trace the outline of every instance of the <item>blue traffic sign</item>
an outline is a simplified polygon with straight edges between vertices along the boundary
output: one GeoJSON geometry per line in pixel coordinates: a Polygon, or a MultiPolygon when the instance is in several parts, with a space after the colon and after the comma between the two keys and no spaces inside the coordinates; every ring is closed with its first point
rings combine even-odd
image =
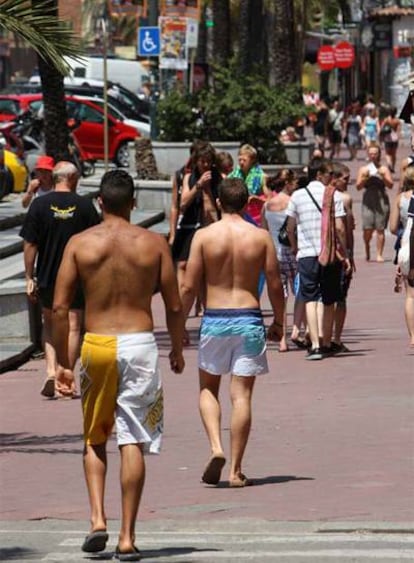
{"type": "Polygon", "coordinates": [[[147,57],[156,56],[160,55],[160,27],[150,26],[152,27],[138,27],[138,55],[147,57]]]}

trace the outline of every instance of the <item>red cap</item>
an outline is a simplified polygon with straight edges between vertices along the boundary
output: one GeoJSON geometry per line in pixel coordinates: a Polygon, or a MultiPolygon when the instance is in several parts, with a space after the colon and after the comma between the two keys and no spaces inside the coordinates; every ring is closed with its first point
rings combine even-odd
{"type": "Polygon", "coordinates": [[[54,166],[54,160],[52,157],[46,156],[39,156],[35,167],[36,169],[53,170],[54,166]]]}

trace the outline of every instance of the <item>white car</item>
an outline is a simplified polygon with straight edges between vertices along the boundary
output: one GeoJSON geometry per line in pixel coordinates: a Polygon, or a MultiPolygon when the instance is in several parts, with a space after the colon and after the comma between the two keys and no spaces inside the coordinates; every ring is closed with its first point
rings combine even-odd
{"type": "MultiPolygon", "coordinates": [[[[128,118],[111,102],[108,102],[108,111],[113,117],[134,128],[139,132],[141,136],[149,138],[150,136],[151,126],[149,123],[128,118]]],[[[75,98],[80,99],[88,100],[93,103],[99,107],[103,108],[104,104],[104,100],[101,98],[93,96],[84,96],[76,95],[75,98]]]]}

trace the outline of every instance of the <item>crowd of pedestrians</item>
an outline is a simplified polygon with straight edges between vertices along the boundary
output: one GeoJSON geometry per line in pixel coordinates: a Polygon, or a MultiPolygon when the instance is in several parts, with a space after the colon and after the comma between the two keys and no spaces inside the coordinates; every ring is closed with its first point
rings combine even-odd
{"type": "Polygon", "coordinates": [[[231,405],[229,487],[240,488],[252,484],[242,467],[252,419],[252,396],[256,377],[267,373],[266,340],[279,342],[279,352],[288,352],[292,346],[302,349],[307,361],[321,360],[349,351],[342,338],[348,308],[348,292],[355,269],[354,252],[355,207],[348,191],[350,168],[337,160],[345,132],[351,160],[363,146],[367,159],[357,172],[356,188],[363,191],[361,214],[366,261],[371,261],[371,238],[376,234],[376,263],[383,263],[386,227],[397,236],[396,286],[406,289],[405,313],[411,346],[414,346],[414,255],[413,248],[414,186],[414,154],[403,161],[401,187],[391,206],[387,191],[392,189],[399,129],[393,108],[380,123],[372,99],[360,111],[356,103],[344,111],[336,100],[331,106],[321,100],[314,125],[317,148],[306,168],[298,173],[286,167],[270,178],[258,163],[257,152],[251,145],[241,145],[236,164],[228,153],[217,153],[209,142],[194,141],[187,161],[174,173],[169,240],[129,223],[134,203],[134,184],[129,174],[120,170],[108,171],[102,178],[98,200],[101,218],[92,203],[76,194],[77,170],[70,162],[53,163],[47,156],[38,160],[37,171],[22,204],[30,206],[22,230],[28,297],[42,303],[47,376],[41,392],[46,397],[74,397],[77,393],[74,371],[79,355],[84,437],[84,465],[91,512],[91,527],[81,548],[90,554],[104,550],[108,539],[104,502],[107,465],[106,443],[115,425],[121,460],[122,521],[115,556],[120,560],[139,560],[141,555],[135,544],[135,522],[145,481],[145,453],[159,453],[163,430],[163,395],[151,308],[152,296],[159,291],[165,307],[167,327],[171,339],[170,368],[178,374],[184,370],[183,348],[190,343],[184,324],[194,304],[201,317],[198,349],[200,413],[211,452],[200,479],[208,485],[218,485],[227,458],[221,436],[221,409],[219,394],[222,375],[231,374],[230,393],[231,405]],[[274,318],[266,330],[260,307],[261,295],[265,285],[274,318]],[[292,296],[293,319],[290,327],[286,304],[292,296]],[[381,142],[387,155],[385,164],[381,159],[381,142]],[[323,158],[328,147],[331,159],[323,158]],[[409,247],[408,259],[402,257],[409,247]]]}

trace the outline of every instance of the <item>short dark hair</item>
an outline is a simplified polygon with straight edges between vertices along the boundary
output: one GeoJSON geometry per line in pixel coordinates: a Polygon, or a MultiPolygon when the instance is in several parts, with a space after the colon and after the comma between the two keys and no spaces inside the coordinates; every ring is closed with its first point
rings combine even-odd
{"type": "Polygon", "coordinates": [[[238,178],[224,178],[220,184],[218,190],[218,196],[223,211],[229,213],[239,213],[247,204],[249,195],[247,187],[243,180],[238,178]]]}
{"type": "Polygon", "coordinates": [[[118,214],[129,208],[134,195],[134,185],[132,177],[125,170],[112,170],[105,173],[102,177],[100,187],[100,196],[106,211],[114,214],[118,214]]]}
{"type": "Polygon", "coordinates": [[[341,162],[333,162],[332,165],[332,173],[334,178],[339,178],[343,176],[348,175],[350,172],[350,168],[341,162]]]}
{"type": "Polygon", "coordinates": [[[308,178],[309,182],[316,179],[318,173],[323,174],[332,170],[331,164],[329,160],[322,158],[316,157],[309,162],[308,169],[308,178]]]}

